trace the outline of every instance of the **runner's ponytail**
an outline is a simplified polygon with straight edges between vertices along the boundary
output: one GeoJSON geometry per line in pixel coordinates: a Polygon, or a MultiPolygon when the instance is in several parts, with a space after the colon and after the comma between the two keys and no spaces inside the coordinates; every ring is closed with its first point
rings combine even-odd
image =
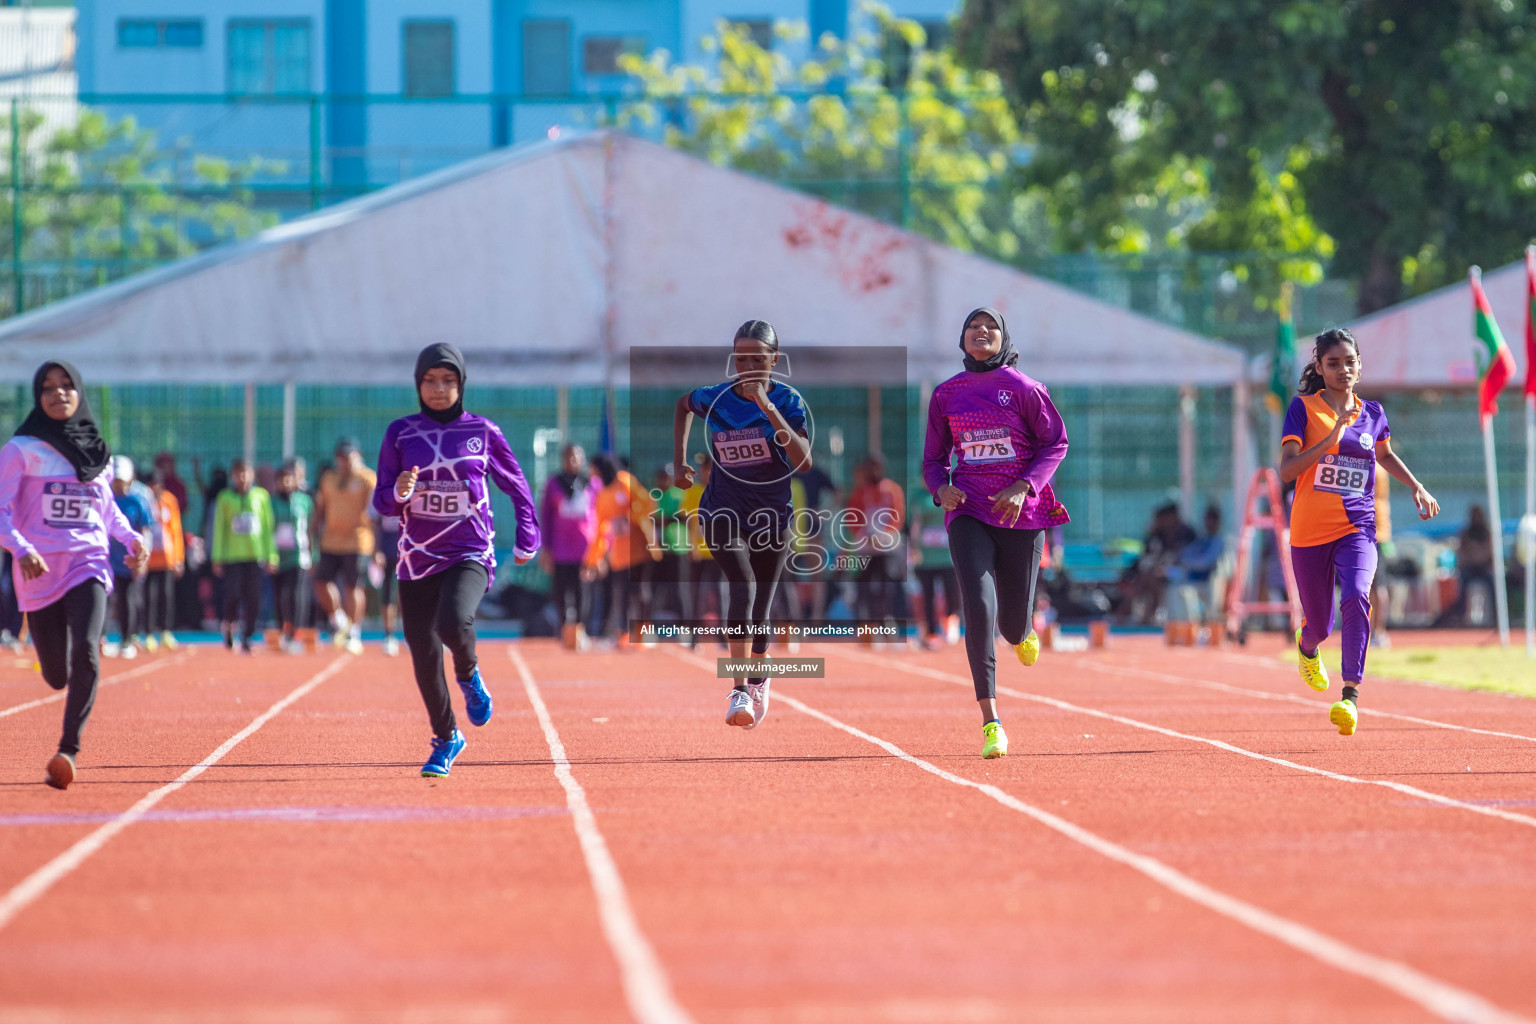
{"type": "Polygon", "coordinates": [[[1310,360],[1303,369],[1297,393],[1308,396],[1324,389],[1326,384],[1316,365],[1331,349],[1346,343],[1354,346],[1358,355],[1360,347],[1353,335],[1345,328],[1335,328],[1323,332],[1317,336],[1310,360]]]}

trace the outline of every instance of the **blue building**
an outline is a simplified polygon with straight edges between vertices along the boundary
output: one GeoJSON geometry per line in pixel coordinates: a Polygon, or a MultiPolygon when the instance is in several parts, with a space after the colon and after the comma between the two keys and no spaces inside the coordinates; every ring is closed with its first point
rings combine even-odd
{"type": "MultiPolygon", "coordinates": [[[[624,84],[616,62],[623,53],[663,49],[688,62],[704,60],[700,44],[721,18],[744,25],[770,46],[807,46],[774,39],[774,21],[805,22],[813,39],[857,28],[858,0],[78,0],[78,67],[81,100],[156,130],[161,143],[195,154],[270,161],[261,178],[345,189],[400,180],[500,146],[545,135],[552,126],[593,123],[604,109],[598,97],[624,84]]],[[[890,9],[941,34],[961,0],[891,0],[890,9]]]]}

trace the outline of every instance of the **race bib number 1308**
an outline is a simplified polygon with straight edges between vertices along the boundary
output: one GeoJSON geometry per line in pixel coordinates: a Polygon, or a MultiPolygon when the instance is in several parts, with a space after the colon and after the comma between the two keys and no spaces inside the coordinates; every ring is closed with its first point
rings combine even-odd
{"type": "Polygon", "coordinates": [[[717,460],[722,466],[736,467],[760,464],[770,462],[772,457],[768,441],[760,427],[739,430],[717,431],[713,438],[717,460]]]}

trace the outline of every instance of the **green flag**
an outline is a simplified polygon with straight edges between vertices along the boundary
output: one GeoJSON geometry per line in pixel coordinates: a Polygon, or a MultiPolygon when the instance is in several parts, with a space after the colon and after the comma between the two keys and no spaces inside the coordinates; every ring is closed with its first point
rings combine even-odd
{"type": "Polygon", "coordinates": [[[1485,423],[1497,414],[1497,395],[1516,373],[1515,361],[1493,316],[1489,303],[1482,287],[1479,270],[1474,267],[1469,275],[1474,301],[1474,333],[1477,343],[1475,350],[1479,371],[1479,403],[1480,419],[1485,423]]]}
{"type": "Polygon", "coordinates": [[[1275,345],[1272,356],[1269,389],[1266,401],[1272,411],[1278,412],[1284,409],[1294,391],[1295,347],[1296,334],[1292,311],[1292,284],[1286,281],[1281,287],[1280,299],[1277,305],[1278,318],[1275,345]]]}

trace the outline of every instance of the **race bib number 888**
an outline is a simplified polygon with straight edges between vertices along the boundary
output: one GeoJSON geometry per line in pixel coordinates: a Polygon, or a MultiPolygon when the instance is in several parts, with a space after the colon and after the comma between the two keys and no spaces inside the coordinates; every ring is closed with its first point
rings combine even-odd
{"type": "Polygon", "coordinates": [[[1350,496],[1361,496],[1365,494],[1370,476],[1371,465],[1370,460],[1345,456],[1325,455],[1317,465],[1314,476],[1313,487],[1315,491],[1350,496]]]}

